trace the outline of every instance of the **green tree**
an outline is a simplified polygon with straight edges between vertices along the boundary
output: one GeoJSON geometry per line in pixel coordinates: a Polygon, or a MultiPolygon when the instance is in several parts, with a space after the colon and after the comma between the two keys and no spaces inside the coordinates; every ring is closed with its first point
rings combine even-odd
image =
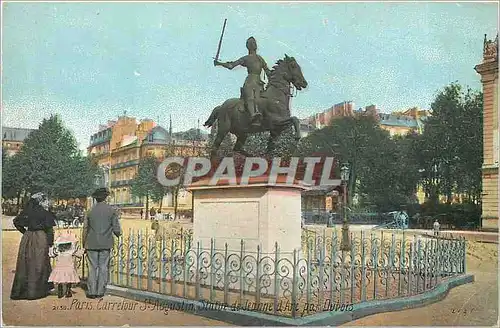
{"type": "Polygon", "coordinates": [[[358,190],[358,181],[362,172],[365,171],[370,175],[370,160],[375,160],[381,157],[376,154],[371,155],[370,152],[380,148],[371,146],[382,138],[387,138],[386,133],[379,128],[377,123],[372,117],[366,116],[358,116],[354,117],[341,117],[332,120],[329,125],[319,130],[313,131],[303,142],[303,146],[299,147],[299,154],[306,156],[318,154],[335,157],[340,163],[349,163],[350,175],[348,186],[349,193],[348,204],[352,204],[353,196],[358,190]]]}
{"type": "Polygon", "coordinates": [[[17,198],[19,201],[23,188],[22,181],[19,175],[18,168],[19,156],[16,154],[10,157],[6,155],[5,151],[3,149],[2,154],[2,198],[5,200],[17,198]]]}
{"type": "MultiPolygon", "coordinates": [[[[378,122],[374,117],[367,115],[360,115],[353,117],[342,117],[333,119],[330,124],[322,129],[312,132],[298,147],[296,154],[303,156],[316,156],[321,155],[334,157],[338,160],[338,164],[348,163],[350,171],[348,186],[348,205],[352,205],[354,196],[358,194],[360,204],[367,207],[374,207],[380,211],[392,210],[407,202],[415,190],[418,179],[418,169],[410,175],[405,169],[409,169],[406,165],[412,161],[408,156],[414,144],[413,139],[402,138],[398,140],[391,139],[388,132],[380,128],[378,122]]],[[[339,166],[336,171],[339,177],[339,166]]]]}
{"type": "MultiPolygon", "coordinates": [[[[397,173],[395,177],[401,192],[406,198],[410,198],[416,194],[418,186],[420,182],[420,165],[418,159],[419,153],[418,153],[420,137],[416,132],[411,132],[403,136],[395,136],[393,140],[395,144],[396,162],[397,163],[395,168],[397,173]]],[[[410,199],[406,200],[410,202],[410,199]]]]}
{"type": "Polygon", "coordinates": [[[293,156],[296,152],[298,148],[299,143],[295,139],[295,133],[293,127],[289,127],[276,139],[275,144],[275,149],[269,155],[267,152],[268,144],[270,136],[270,132],[267,131],[265,132],[254,134],[249,136],[246,142],[245,149],[247,152],[254,156],[263,156],[280,157],[286,160],[293,156]]]}
{"type": "Polygon", "coordinates": [[[60,195],[60,198],[79,198],[89,196],[95,188],[95,176],[98,172],[98,166],[88,157],[77,155],[68,163],[68,169],[72,172],[66,180],[65,179],[61,185],[59,190],[64,190],[64,193],[60,195]]]}
{"type": "Polygon", "coordinates": [[[25,140],[15,160],[15,165],[22,188],[30,193],[41,191],[47,193],[48,197],[63,199],[88,195],[91,188],[89,186],[93,185],[93,167],[86,158],[82,156],[72,132],[66,128],[58,115],[52,115],[47,119],[43,120],[38,129],[29,134],[25,140]]]}
{"type": "Polygon", "coordinates": [[[138,171],[136,175],[132,180],[130,185],[132,195],[141,199],[145,199],[146,205],[146,220],[149,216],[149,201],[158,198],[159,183],[157,179],[157,174],[158,160],[153,156],[146,156],[148,157],[141,158],[138,167],[138,171]]]}
{"type": "Polygon", "coordinates": [[[421,169],[423,173],[423,181],[426,193],[430,200],[437,204],[439,199],[439,195],[446,195],[447,203],[451,203],[453,193],[466,194],[471,201],[476,201],[480,198],[481,184],[482,144],[482,94],[468,89],[464,91],[463,87],[457,83],[452,83],[439,92],[431,105],[432,114],[424,124],[424,130],[419,147],[421,169]]]}
{"type": "Polygon", "coordinates": [[[162,186],[166,193],[170,193],[172,198],[172,202],[174,209],[174,219],[177,219],[178,209],[178,201],[179,193],[183,187],[184,171],[184,167],[178,164],[172,163],[166,170],[165,174],[170,179],[174,179],[179,178],[179,183],[172,186],[162,186]]]}
{"type": "MultiPolygon", "coordinates": [[[[244,150],[253,156],[265,156],[280,157],[287,159],[294,155],[297,152],[298,144],[294,138],[295,134],[293,127],[289,127],[277,138],[274,151],[270,154],[267,154],[267,150],[270,133],[268,131],[249,135],[245,143],[244,150]]],[[[224,139],[219,149],[219,154],[222,156],[232,156],[233,152],[234,143],[231,139],[231,135],[229,133],[224,139]]],[[[207,154],[210,154],[211,148],[215,139],[217,130],[214,124],[209,135],[207,146],[207,154]]]]}
{"type": "MultiPolygon", "coordinates": [[[[223,140],[220,146],[218,151],[219,155],[223,157],[227,156],[231,156],[233,153],[234,142],[231,140],[231,134],[228,133],[223,140]]],[[[206,151],[206,157],[210,157],[211,150],[217,134],[217,124],[214,124],[211,129],[208,139],[206,151]]]]}
{"type": "Polygon", "coordinates": [[[359,189],[361,196],[361,201],[375,206],[378,210],[383,212],[398,209],[403,205],[409,205],[412,201],[413,196],[415,195],[419,180],[418,164],[415,159],[415,149],[418,135],[411,133],[405,136],[396,136],[393,138],[381,138],[377,148],[372,148],[368,151],[364,168],[360,175],[360,182],[359,189]]]}

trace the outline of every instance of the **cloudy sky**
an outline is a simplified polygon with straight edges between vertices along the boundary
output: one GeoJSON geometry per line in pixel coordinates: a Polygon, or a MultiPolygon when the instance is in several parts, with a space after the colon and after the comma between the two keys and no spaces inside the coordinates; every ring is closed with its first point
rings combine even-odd
{"type": "Polygon", "coordinates": [[[292,113],[301,118],[326,109],[336,103],[351,99],[360,108],[374,103],[385,112],[404,109],[413,106],[428,108],[437,90],[454,80],[479,90],[480,80],[473,67],[481,61],[484,33],[493,39],[497,32],[497,3],[314,3],[310,4],[256,3],[3,3],[2,78],[2,97],[3,125],[36,128],[41,120],[52,113],[60,113],[70,129],[74,131],[82,149],[88,145],[90,134],[97,131],[97,125],[124,113],[139,118],[152,118],[167,126],[170,113],[177,131],[196,127],[198,118],[202,124],[213,108],[228,98],[237,96],[246,74],[243,68],[231,71],[212,65],[224,19],[228,20],[220,56],[221,60],[235,60],[246,53],[245,40],[251,35],[257,39],[260,53],[270,65],[286,54],[296,57],[309,84],[292,102],[292,113]]]}

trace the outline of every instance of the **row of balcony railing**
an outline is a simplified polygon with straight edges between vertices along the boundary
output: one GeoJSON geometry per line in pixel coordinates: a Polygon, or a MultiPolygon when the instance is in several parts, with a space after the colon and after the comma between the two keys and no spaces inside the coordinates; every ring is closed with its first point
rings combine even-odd
{"type": "Polygon", "coordinates": [[[116,169],[128,167],[136,165],[140,164],[139,163],[139,159],[133,159],[135,160],[131,160],[124,162],[119,163],[112,165],[111,169],[116,169]]]}

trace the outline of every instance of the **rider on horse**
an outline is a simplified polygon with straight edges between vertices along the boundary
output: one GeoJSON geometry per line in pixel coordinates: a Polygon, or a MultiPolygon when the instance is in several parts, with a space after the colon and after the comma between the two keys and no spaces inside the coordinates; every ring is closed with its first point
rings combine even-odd
{"type": "Polygon", "coordinates": [[[242,57],[236,61],[223,63],[216,60],[214,61],[214,65],[224,67],[230,70],[238,66],[242,66],[247,68],[248,75],[241,90],[246,109],[250,113],[252,125],[259,125],[262,115],[258,109],[258,100],[260,99],[260,95],[263,90],[264,83],[261,79],[262,70],[264,70],[269,80],[270,71],[265,61],[261,56],[257,54],[257,43],[254,37],[249,37],[246,42],[246,46],[248,50],[248,55],[242,57]]]}

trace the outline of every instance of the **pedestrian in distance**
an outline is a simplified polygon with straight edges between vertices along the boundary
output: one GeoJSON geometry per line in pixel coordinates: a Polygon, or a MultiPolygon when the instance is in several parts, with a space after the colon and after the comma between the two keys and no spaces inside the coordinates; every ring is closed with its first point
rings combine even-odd
{"type": "Polygon", "coordinates": [[[144,213],[144,212],[142,208],[140,210],[140,217],[142,221],[144,213]]]}
{"type": "Polygon", "coordinates": [[[158,221],[162,220],[163,218],[163,213],[162,215],[161,210],[158,210],[158,211],[155,216],[154,219],[158,221]]]}
{"type": "Polygon", "coordinates": [[[436,217],[434,224],[433,223],[434,236],[439,236],[439,233],[440,225],[437,218],[436,217]]]}
{"type": "Polygon", "coordinates": [[[151,229],[154,233],[155,239],[156,241],[160,240],[160,234],[159,229],[160,231],[160,226],[158,218],[155,218],[151,224],[151,229]]]}
{"type": "Polygon", "coordinates": [[[110,193],[107,188],[98,188],[92,195],[95,199],[97,203],[92,207],[84,221],[82,236],[83,244],[89,260],[89,274],[87,284],[88,288],[87,293],[87,297],[92,299],[104,297],[109,277],[109,271],[110,253],[114,243],[113,236],[117,237],[121,236],[121,229],[119,221],[119,213],[112,207],[105,202],[110,193]]]}

